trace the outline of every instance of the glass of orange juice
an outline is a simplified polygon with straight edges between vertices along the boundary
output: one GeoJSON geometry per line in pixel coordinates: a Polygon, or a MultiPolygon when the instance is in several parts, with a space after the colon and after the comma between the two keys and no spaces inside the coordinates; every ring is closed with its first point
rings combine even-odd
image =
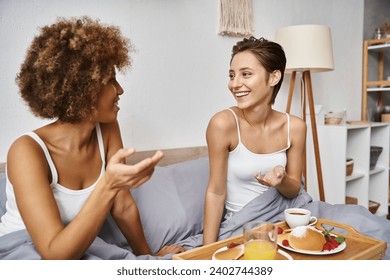
{"type": "Polygon", "coordinates": [[[254,221],[245,224],[243,229],[244,253],[244,260],[273,260],[276,258],[277,250],[277,228],[275,224],[269,222],[263,221],[254,221]]]}

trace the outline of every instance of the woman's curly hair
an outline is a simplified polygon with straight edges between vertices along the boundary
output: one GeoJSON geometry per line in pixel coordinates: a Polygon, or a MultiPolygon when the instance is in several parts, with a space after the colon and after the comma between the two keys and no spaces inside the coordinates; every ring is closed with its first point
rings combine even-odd
{"type": "Polygon", "coordinates": [[[285,53],[282,47],[278,44],[274,42],[267,40],[262,37],[258,39],[252,36],[249,38],[245,38],[241,41],[239,41],[233,46],[232,51],[231,59],[230,64],[235,54],[245,51],[250,51],[256,56],[258,60],[269,74],[278,69],[281,73],[281,77],[277,85],[275,85],[272,97],[269,103],[273,104],[275,101],[278,91],[279,91],[283,81],[286,64],[286,58],[285,53]]]}
{"type": "Polygon", "coordinates": [[[98,94],[102,86],[113,77],[115,69],[122,71],[131,66],[131,59],[128,53],[133,49],[129,39],[123,37],[117,26],[104,25],[97,21],[85,16],[84,17],[67,19],[59,18],[57,22],[49,26],[42,27],[39,35],[35,37],[27,52],[25,60],[16,78],[22,98],[26,101],[34,115],[44,118],[57,119],[63,122],[77,123],[93,114],[96,109],[98,94]]]}

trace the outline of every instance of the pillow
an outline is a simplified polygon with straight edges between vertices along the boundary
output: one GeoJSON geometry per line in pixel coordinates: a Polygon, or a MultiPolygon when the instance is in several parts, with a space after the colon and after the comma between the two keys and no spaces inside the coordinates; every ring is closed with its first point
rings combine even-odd
{"type": "Polygon", "coordinates": [[[164,245],[169,244],[173,244],[190,236],[201,233],[203,229],[203,219],[205,194],[208,182],[209,174],[209,167],[208,158],[200,158],[163,167],[156,167],[153,175],[149,181],[148,181],[139,188],[131,190],[133,196],[137,204],[140,214],[146,238],[152,252],[155,253],[164,245]]]}
{"type": "Polygon", "coordinates": [[[5,190],[6,182],[6,176],[4,172],[0,172],[0,218],[6,211],[6,194],[5,190]]]}

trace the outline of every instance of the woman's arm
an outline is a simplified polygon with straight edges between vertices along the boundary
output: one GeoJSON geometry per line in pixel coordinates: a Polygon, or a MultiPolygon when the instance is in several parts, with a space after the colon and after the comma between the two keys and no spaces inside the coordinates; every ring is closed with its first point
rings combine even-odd
{"type": "Polygon", "coordinates": [[[130,166],[122,163],[126,156],[130,155],[134,151],[122,149],[113,155],[107,165],[105,174],[99,181],[84,205],[74,219],[67,226],[62,223],[58,208],[50,186],[51,179],[49,167],[42,149],[34,140],[27,136],[24,136],[14,142],[10,149],[7,159],[7,167],[8,177],[13,185],[18,208],[28,231],[38,251],[44,259],[80,259],[96,237],[112,206],[117,193],[123,189],[127,190],[132,187],[137,187],[149,178],[158,159],[147,159],[135,165],[130,166]]]}
{"type": "Polygon", "coordinates": [[[124,235],[128,243],[132,249],[135,255],[139,255],[152,254],[146,240],[143,229],[137,206],[132,196],[131,195],[130,191],[121,191],[116,197],[112,208],[111,213],[115,221],[120,229],[124,235]]]}
{"type": "Polygon", "coordinates": [[[281,183],[277,187],[278,191],[284,196],[288,198],[292,198],[299,194],[301,186],[302,174],[303,166],[305,159],[305,154],[304,154],[306,143],[306,126],[305,122],[301,119],[294,116],[290,116],[291,120],[291,126],[290,135],[291,145],[287,152],[287,158],[286,173],[281,183]]]}
{"type": "Polygon", "coordinates": [[[63,225],[57,205],[50,186],[51,177],[49,178],[50,171],[43,152],[38,144],[28,136],[24,136],[16,141],[11,147],[7,159],[7,170],[9,179],[13,185],[18,208],[28,231],[38,251],[44,259],[80,259],[85,251],[95,238],[111,206],[116,193],[110,188],[97,187],[86,204],[72,222],[68,226],[63,225]]]}
{"type": "MultiPolygon", "coordinates": [[[[129,190],[125,190],[120,192],[119,192],[115,198],[111,211],[113,218],[128,242],[133,251],[137,255],[152,254],[145,237],[137,206],[129,190]]],[[[116,123],[103,126],[102,131],[108,144],[106,154],[108,158],[117,150],[123,147],[122,140],[118,123],[116,123]]],[[[157,162],[162,156],[163,153],[159,152],[154,155],[153,159],[157,162]]],[[[150,176],[144,177],[144,181],[142,183],[146,182],[152,174],[150,172],[150,176]]],[[[179,252],[175,246],[170,248],[175,250],[172,252],[179,252]]],[[[181,246],[179,250],[182,250],[181,246]]],[[[169,249],[167,253],[170,253],[169,249]]]]}
{"type": "MultiPolygon", "coordinates": [[[[128,190],[125,190],[118,193],[114,200],[112,208],[110,209],[112,217],[125,237],[135,255],[146,254],[152,254],[146,241],[139,214],[138,209],[133,198],[128,190]]],[[[102,125],[102,131],[107,147],[106,158],[108,159],[119,149],[123,148],[123,144],[120,129],[118,122],[111,124],[102,125]]],[[[125,163],[127,159],[123,159],[123,163],[125,163]]],[[[144,179],[146,181],[151,177],[149,177],[144,179]]]]}
{"type": "Polygon", "coordinates": [[[205,200],[204,228],[203,243],[205,245],[216,241],[219,233],[220,224],[222,219],[226,197],[227,165],[229,153],[229,149],[231,141],[228,136],[229,134],[228,124],[231,113],[222,112],[218,113],[211,119],[206,132],[206,138],[207,142],[210,167],[210,175],[205,200]]]}

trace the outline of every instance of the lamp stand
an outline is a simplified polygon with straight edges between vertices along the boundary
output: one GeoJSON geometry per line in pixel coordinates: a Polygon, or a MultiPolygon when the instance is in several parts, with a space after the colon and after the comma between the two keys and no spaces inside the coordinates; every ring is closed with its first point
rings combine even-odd
{"type": "MultiPolygon", "coordinates": [[[[317,130],[316,119],[315,115],[314,102],[310,71],[306,70],[307,71],[303,71],[303,85],[301,85],[304,91],[303,96],[303,105],[302,107],[303,119],[306,123],[306,94],[308,99],[309,109],[311,124],[312,133],[314,150],[315,156],[319,195],[321,201],[325,201],[322,172],[320,156],[317,130]]],[[[289,92],[287,103],[286,112],[290,113],[291,106],[294,88],[295,87],[296,71],[293,71],[291,76],[289,92]]],[[[304,155],[305,160],[303,166],[303,175],[305,179],[305,191],[307,187],[306,160],[306,152],[305,150],[304,155]]]]}

